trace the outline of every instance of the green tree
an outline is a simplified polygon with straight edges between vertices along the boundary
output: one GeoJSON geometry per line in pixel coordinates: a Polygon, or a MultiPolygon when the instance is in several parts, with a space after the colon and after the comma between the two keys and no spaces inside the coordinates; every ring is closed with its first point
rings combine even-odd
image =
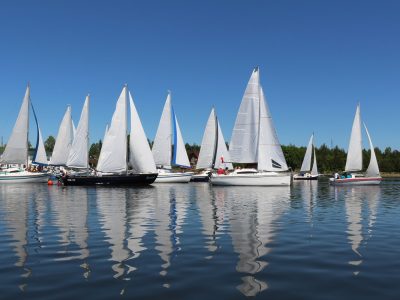
{"type": "Polygon", "coordinates": [[[46,152],[52,153],[54,148],[55,143],[55,139],[54,137],[50,135],[46,140],[44,144],[46,152]]]}

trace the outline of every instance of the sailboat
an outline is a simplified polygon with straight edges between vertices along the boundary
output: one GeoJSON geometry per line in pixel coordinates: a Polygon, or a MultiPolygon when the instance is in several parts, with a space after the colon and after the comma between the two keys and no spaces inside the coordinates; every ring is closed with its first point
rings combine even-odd
{"type": "Polygon", "coordinates": [[[369,142],[371,154],[369,165],[365,174],[357,173],[362,171],[362,142],[361,125],[360,104],[358,104],[356,110],[352,128],[346,162],[345,171],[342,175],[335,174],[334,178],[330,178],[330,183],[336,185],[379,185],[382,179],[380,175],[378,164],[371,138],[365,123],[364,126],[369,142]]]}
{"type": "Polygon", "coordinates": [[[203,169],[204,171],[198,174],[193,175],[191,181],[201,181],[205,182],[209,181],[211,175],[212,169],[219,169],[219,168],[232,170],[233,168],[232,163],[230,163],[230,157],[225,142],[219,122],[214,108],[213,107],[209,116],[203,136],[199,155],[196,167],[196,169],[203,169]]]}
{"type": "Polygon", "coordinates": [[[212,174],[210,182],[214,185],[234,185],[271,186],[290,185],[291,181],[291,175],[288,171],[286,161],[273,124],[271,114],[267,105],[262,88],[260,84],[258,67],[253,70],[245,91],[237,116],[232,134],[229,150],[231,161],[236,163],[253,164],[257,164],[257,169],[238,169],[231,173],[227,174],[212,174]]]}
{"type": "Polygon", "coordinates": [[[36,159],[43,163],[47,162],[45,155],[44,146],[36,116],[30,97],[30,87],[28,85],[16,122],[3,154],[0,158],[0,164],[14,164],[23,165],[23,168],[7,168],[0,171],[0,183],[16,183],[39,182],[47,182],[48,174],[44,172],[30,172],[25,169],[28,165],[29,162],[28,157],[28,143],[29,121],[29,107],[31,107],[34,115],[37,127],[37,140],[35,154],[33,160],[34,164],[36,159]]]}
{"type": "MultiPolygon", "coordinates": [[[[88,175],[67,175],[62,178],[64,185],[111,185],[115,186],[124,185],[147,185],[153,183],[157,176],[155,164],[151,152],[150,148],[131,95],[125,85],[118,99],[111,123],[110,128],[107,130],[100,153],[96,173],[88,175]],[[130,141],[130,152],[127,151],[128,147],[127,135],[128,123],[127,112],[128,100],[129,98],[131,120],[130,141]]],[[[79,133],[79,124],[77,130],[77,137],[79,133]]]]}
{"type": "Polygon", "coordinates": [[[318,176],[318,171],[316,157],[315,148],[313,142],[314,135],[313,133],[309,141],[299,174],[295,174],[293,177],[294,180],[317,180],[319,175],[318,176]],[[314,158],[313,161],[313,165],[311,169],[311,167],[312,155],[312,153],[314,158]]]}
{"type": "Polygon", "coordinates": [[[169,91],[167,97],[163,110],[160,121],[154,141],[152,151],[155,163],[158,169],[158,176],[155,182],[158,183],[185,183],[189,182],[194,172],[172,172],[172,166],[178,166],[182,168],[190,168],[190,165],[178,121],[171,104],[171,94],[169,91]],[[173,151],[172,150],[172,135],[174,136],[173,151]],[[174,130],[172,133],[172,124],[174,130]]]}

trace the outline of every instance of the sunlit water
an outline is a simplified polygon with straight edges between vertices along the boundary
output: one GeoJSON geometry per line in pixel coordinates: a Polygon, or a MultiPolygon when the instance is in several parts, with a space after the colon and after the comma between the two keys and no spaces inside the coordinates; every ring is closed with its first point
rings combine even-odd
{"type": "Polygon", "coordinates": [[[400,299],[400,182],[388,181],[377,187],[332,187],[325,181],[315,182],[296,182],[290,187],[212,187],[205,183],[175,184],[161,184],[148,188],[63,187],[40,185],[0,185],[0,299],[123,299],[238,299],[254,296],[265,299],[400,299]]]}

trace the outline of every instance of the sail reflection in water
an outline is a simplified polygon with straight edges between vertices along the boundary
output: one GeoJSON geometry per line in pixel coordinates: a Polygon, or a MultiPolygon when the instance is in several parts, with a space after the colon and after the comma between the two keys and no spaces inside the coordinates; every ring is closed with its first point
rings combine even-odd
{"type": "Polygon", "coordinates": [[[355,275],[359,275],[359,266],[363,263],[362,246],[367,247],[367,240],[372,237],[374,224],[376,219],[377,207],[380,196],[380,188],[375,186],[370,186],[366,187],[348,187],[341,189],[340,187],[336,187],[336,195],[339,196],[341,192],[345,200],[345,207],[347,222],[347,233],[350,246],[355,257],[347,263],[351,265],[355,266],[353,273],[355,275]],[[367,207],[367,217],[363,217],[363,209],[367,207]]]}
{"type": "Polygon", "coordinates": [[[219,196],[224,195],[225,201],[225,208],[228,214],[230,228],[228,233],[231,235],[234,251],[239,255],[239,260],[236,266],[237,273],[246,274],[242,278],[242,283],[237,287],[245,296],[254,296],[268,288],[267,283],[256,278],[256,274],[262,271],[268,264],[265,256],[271,251],[270,244],[273,240],[277,229],[275,224],[281,216],[289,207],[290,187],[257,188],[251,187],[231,187],[222,189],[222,194],[220,189],[214,189],[219,196]]]}

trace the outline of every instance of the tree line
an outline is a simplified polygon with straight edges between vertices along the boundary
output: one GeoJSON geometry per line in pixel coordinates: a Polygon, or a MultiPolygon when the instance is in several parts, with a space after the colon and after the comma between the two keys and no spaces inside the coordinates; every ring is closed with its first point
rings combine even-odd
{"type": "MultiPolygon", "coordinates": [[[[338,146],[331,148],[324,144],[315,148],[317,159],[318,169],[320,173],[330,173],[338,171],[343,171],[346,161],[346,151],[338,146]]],[[[390,147],[385,148],[383,151],[376,147],[375,151],[379,166],[381,172],[400,172],[400,151],[391,149],[390,147]]],[[[295,171],[300,169],[305,154],[306,148],[293,145],[282,145],[283,152],[287,163],[290,168],[295,171]]],[[[91,165],[96,166],[102,145],[102,140],[91,144],[89,154],[91,165]]],[[[197,157],[200,150],[200,146],[196,144],[187,144],[185,145],[189,157],[197,157]]],[[[44,143],[46,151],[48,154],[52,153],[55,143],[55,139],[53,136],[49,136],[44,143]]],[[[363,168],[367,169],[370,158],[370,150],[363,149],[363,168]]],[[[0,153],[4,152],[4,147],[0,147],[0,153]]],[[[152,142],[150,140],[148,145],[152,146],[152,142]]],[[[28,147],[32,148],[31,143],[28,147]]]]}

